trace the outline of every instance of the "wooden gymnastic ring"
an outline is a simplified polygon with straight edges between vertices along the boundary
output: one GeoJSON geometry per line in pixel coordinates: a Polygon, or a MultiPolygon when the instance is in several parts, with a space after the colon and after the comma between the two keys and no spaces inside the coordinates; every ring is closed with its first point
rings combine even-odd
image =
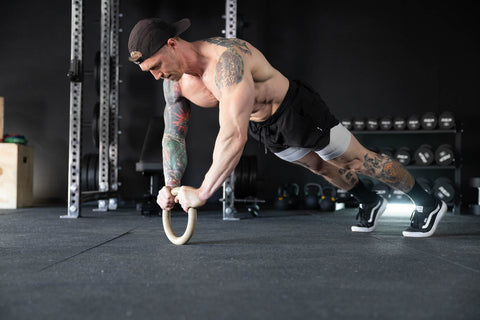
{"type": "MultiPolygon", "coordinates": [[[[193,235],[196,223],[197,217],[197,210],[194,208],[188,208],[188,220],[186,229],[182,236],[178,237],[174,234],[171,224],[170,211],[164,210],[162,212],[162,220],[165,233],[167,237],[173,244],[177,245],[181,245],[185,244],[190,240],[193,235]]],[[[172,195],[175,196],[178,194],[179,188],[175,188],[171,190],[172,195]]]]}

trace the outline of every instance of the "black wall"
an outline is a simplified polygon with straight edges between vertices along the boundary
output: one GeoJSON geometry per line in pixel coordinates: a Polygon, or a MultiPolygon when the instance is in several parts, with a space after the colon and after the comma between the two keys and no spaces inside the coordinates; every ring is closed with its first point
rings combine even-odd
{"type": "MultiPolygon", "coordinates": [[[[480,87],[480,45],[478,7],[474,1],[440,1],[435,3],[428,1],[324,1],[314,4],[309,1],[291,1],[280,4],[276,1],[238,0],[238,11],[246,23],[241,36],[263,51],[272,64],[288,76],[307,80],[317,89],[338,117],[358,115],[372,116],[421,114],[428,111],[451,110],[464,125],[463,146],[463,191],[469,203],[475,201],[475,191],[467,186],[468,177],[480,175],[476,160],[480,155],[476,140],[480,135],[479,91],[480,87]]],[[[35,149],[34,195],[38,204],[65,203],[67,194],[69,95],[69,84],[66,75],[69,66],[70,36],[70,1],[24,1],[1,3],[0,11],[0,95],[5,97],[5,132],[24,134],[35,149]]],[[[129,62],[126,45],[129,31],[138,19],[155,16],[171,20],[188,17],[192,20],[192,26],[183,36],[191,41],[212,36],[220,36],[224,25],[224,1],[122,1],[121,6],[122,18],[121,25],[125,32],[121,34],[121,73],[120,112],[123,118],[120,123],[123,134],[120,138],[121,190],[124,199],[128,201],[141,196],[146,187],[146,179],[135,171],[149,118],[163,113],[162,84],[129,62]]],[[[210,163],[212,150],[218,126],[217,111],[194,108],[188,142],[189,166],[184,178],[184,184],[199,186],[210,163]]],[[[296,181],[302,183],[318,179],[307,171],[284,162],[270,154],[264,155],[263,146],[249,140],[245,153],[258,155],[263,198],[272,198],[279,183],[296,181]]],[[[85,68],[92,70],[94,56],[99,47],[99,0],[85,3],[85,68]]],[[[84,119],[90,121],[93,106],[97,99],[92,77],[85,76],[84,119]]],[[[89,127],[84,127],[83,152],[94,152],[89,127]]]]}

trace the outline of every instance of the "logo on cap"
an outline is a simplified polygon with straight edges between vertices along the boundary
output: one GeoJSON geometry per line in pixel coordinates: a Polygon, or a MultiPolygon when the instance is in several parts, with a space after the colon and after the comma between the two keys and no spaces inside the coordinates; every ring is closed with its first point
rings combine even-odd
{"type": "Polygon", "coordinates": [[[132,51],[131,53],[130,51],[130,56],[129,60],[137,64],[139,64],[143,62],[143,56],[141,52],[137,51],[132,51]]]}

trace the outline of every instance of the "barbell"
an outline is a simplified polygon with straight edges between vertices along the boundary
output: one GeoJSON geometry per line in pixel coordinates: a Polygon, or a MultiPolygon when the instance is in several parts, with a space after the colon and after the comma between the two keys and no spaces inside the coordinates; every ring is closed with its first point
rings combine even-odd
{"type": "MultiPolygon", "coordinates": [[[[193,235],[196,223],[197,217],[197,209],[193,208],[188,208],[188,220],[186,229],[182,236],[177,237],[173,231],[171,224],[170,210],[162,210],[162,220],[165,233],[167,237],[173,244],[178,245],[182,245],[186,243],[190,240],[193,235]]],[[[171,193],[173,196],[177,196],[180,188],[172,188],[171,193]]]]}

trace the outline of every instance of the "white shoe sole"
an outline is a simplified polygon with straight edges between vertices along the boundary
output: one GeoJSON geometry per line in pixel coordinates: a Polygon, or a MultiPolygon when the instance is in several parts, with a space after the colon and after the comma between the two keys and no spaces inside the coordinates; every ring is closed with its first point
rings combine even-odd
{"type": "Polygon", "coordinates": [[[376,228],[378,221],[384,212],[386,208],[388,203],[386,199],[381,200],[383,201],[381,206],[378,211],[377,216],[372,227],[368,227],[351,226],[351,231],[354,232],[359,232],[368,233],[374,231],[376,228]]]}
{"type": "Polygon", "coordinates": [[[438,213],[433,226],[430,231],[426,232],[421,232],[403,231],[402,233],[404,237],[408,237],[421,238],[429,237],[434,234],[439,223],[447,211],[448,207],[444,201],[441,201],[442,203],[441,207],[438,213]]]}

